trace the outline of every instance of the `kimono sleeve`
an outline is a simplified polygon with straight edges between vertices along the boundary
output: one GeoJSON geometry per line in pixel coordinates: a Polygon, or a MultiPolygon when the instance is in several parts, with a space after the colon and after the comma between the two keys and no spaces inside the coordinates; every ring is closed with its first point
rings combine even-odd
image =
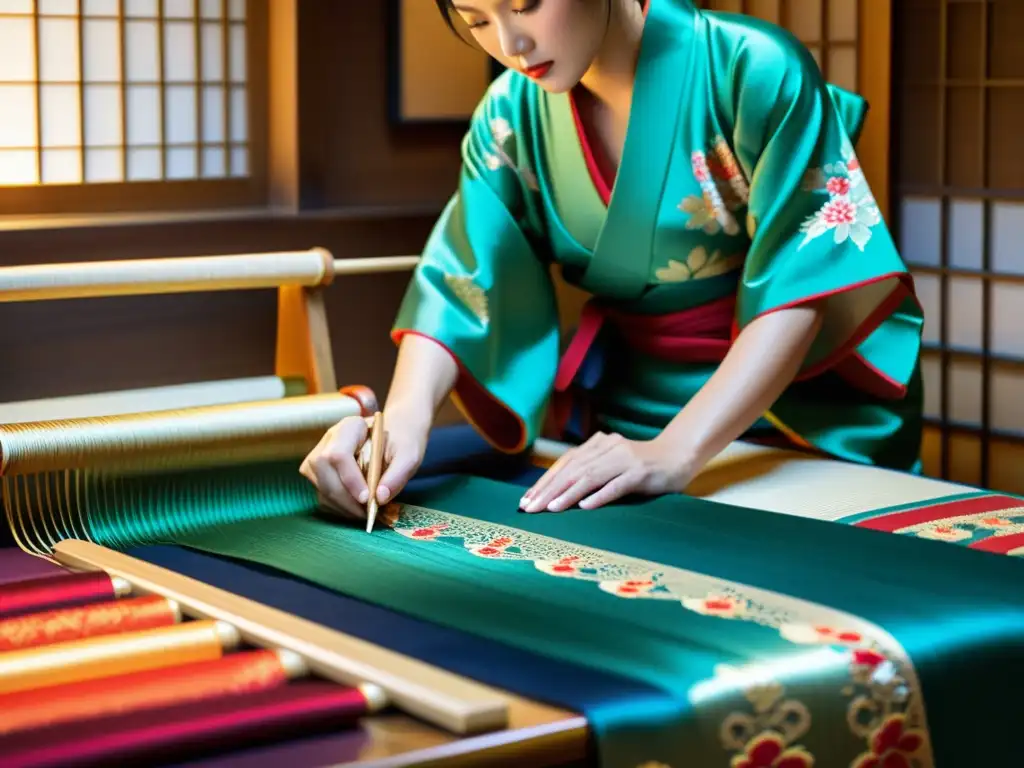
{"type": "Polygon", "coordinates": [[[431,233],[403,300],[391,334],[396,345],[409,333],[429,337],[449,351],[459,365],[459,376],[451,398],[463,414],[492,445],[505,452],[519,452],[533,442],[542,427],[546,405],[554,380],[559,347],[559,324],[553,283],[547,265],[537,256],[526,233],[527,197],[536,187],[524,157],[519,156],[514,116],[506,97],[491,94],[479,106],[463,144],[463,163],[457,188],[431,233]]]}
{"type": "Polygon", "coordinates": [[[734,140],[738,161],[750,180],[746,227],[751,241],[738,292],[737,333],[757,318],[774,311],[820,301],[824,310],[824,324],[808,355],[798,378],[807,379],[832,369],[867,393],[892,399],[903,398],[918,361],[923,318],[910,275],[897,250],[853,147],[862,127],[865,111],[862,99],[824,82],[814,60],[802,45],[786,39],[738,78],[734,140]]]}

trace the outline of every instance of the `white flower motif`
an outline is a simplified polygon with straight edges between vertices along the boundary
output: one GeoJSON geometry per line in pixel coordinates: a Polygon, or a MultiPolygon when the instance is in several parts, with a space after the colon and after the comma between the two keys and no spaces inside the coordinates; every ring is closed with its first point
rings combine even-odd
{"type": "Polygon", "coordinates": [[[513,157],[515,141],[515,133],[509,121],[501,116],[490,119],[489,124],[489,129],[495,143],[491,151],[484,156],[484,163],[486,168],[491,171],[498,171],[503,167],[507,167],[519,175],[526,187],[532,191],[539,191],[539,185],[535,174],[525,165],[519,167],[513,157]]]}
{"type": "Polygon", "coordinates": [[[491,118],[490,124],[490,128],[493,138],[500,144],[504,144],[506,140],[513,136],[513,130],[507,119],[503,117],[491,118]]]}
{"type": "Polygon", "coordinates": [[[859,162],[853,152],[848,149],[846,162],[828,163],[820,169],[812,169],[805,174],[801,187],[806,191],[827,193],[829,197],[816,214],[808,218],[800,229],[806,235],[798,248],[802,248],[810,242],[832,231],[834,244],[840,245],[850,241],[863,252],[873,234],[873,228],[882,222],[881,213],[867,183],[859,162]]]}

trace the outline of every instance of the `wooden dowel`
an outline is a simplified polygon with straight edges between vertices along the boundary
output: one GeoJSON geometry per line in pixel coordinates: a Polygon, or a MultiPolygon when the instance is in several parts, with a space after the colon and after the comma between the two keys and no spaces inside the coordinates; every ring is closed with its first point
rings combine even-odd
{"type": "Polygon", "coordinates": [[[261,647],[285,649],[302,656],[314,674],[347,685],[372,684],[378,686],[392,703],[408,713],[457,734],[477,733],[506,727],[508,723],[508,700],[493,689],[416,660],[279,610],[266,606],[168,570],[92,543],[76,540],[66,540],[55,545],[55,559],[66,567],[78,570],[101,570],[130,582],[134,594],[159,594],[178,603],[184,615],[227,622],[239,631],[244,641],[261,647]]]}
{"type": "Polygon", "coordinates": [[[289,286],[312,288],[329,284],[339,275],[371,274],[410,270],[419,262],[418,256],[407,256],[336,259],[325,249],[315,248],[305,251],[188,257],[59,263],[0,267],[0,303],[232,290],[278,288],[289,286]]]}
{"type": "Polygon", "coordinates": [[[417,256],[394,256],[392,257],[373,257],[346,259],[336,259],[333,263],[333,271],[335,276],[344,275],[372,274],[414,270],[421,258],[417,256]]]}

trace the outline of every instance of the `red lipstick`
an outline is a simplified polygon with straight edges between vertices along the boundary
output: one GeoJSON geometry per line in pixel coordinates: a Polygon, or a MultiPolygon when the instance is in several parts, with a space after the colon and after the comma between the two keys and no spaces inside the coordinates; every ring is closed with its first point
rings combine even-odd
{"type": "Polygon", "coordinates": [[[553,61],[548,61],[546,62],[529,67],[522,70],[524,74],[534,79],[541,79],[547,74],[553,65],[553,61]]]}

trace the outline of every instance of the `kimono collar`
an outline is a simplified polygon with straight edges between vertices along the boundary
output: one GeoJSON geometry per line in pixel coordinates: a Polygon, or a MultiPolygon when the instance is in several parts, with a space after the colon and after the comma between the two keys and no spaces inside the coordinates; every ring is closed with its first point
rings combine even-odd
{"type": "Polygon", "coordinates": [[[659,209],[674,147],[684,88],[690,85],[691,71],[695,55],[696,28],[701,16],[690,0],[650,0],[642,36],[625,143],[605,222],[582,280],[583,286],[602,298],[631,299],[639,297],[648,285],[659,209]]]}

